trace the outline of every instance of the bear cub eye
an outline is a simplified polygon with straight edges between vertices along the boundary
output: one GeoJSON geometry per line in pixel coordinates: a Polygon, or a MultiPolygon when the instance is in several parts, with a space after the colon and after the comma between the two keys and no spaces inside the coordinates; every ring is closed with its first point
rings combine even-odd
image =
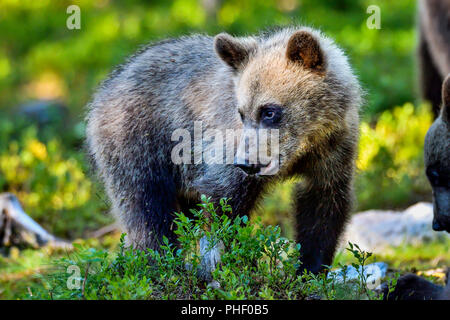
{"type": "Polygon", "coordinates": [[[281,121],[282,111],[282,107],[277,105],[265,105],[267,106],[262,106],[260,109],[260,120],[264,125],[269,127],[273,126],[277,124],[281,121]]]}

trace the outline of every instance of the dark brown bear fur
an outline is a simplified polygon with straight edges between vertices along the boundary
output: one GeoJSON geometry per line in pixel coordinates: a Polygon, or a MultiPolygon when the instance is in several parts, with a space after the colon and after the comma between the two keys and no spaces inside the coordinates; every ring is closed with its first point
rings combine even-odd
{"type": "Polygon", "coordinates": [[[450,71],[450,1],[446,0],[419,0],[418,6],[419,44],[418,49],[420,73],[420,86],[423,99],[430,101],[432,105],[435,117],[439,116],[439,108],[441,101],[441,88],[443,80],[450,71]]]}

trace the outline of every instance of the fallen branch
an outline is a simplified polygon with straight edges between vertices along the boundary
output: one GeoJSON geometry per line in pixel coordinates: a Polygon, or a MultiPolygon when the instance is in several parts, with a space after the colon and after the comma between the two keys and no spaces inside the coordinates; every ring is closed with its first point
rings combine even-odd
{"type": "Polygon", "coordinates": [[[16,196],[11,193],[0,194],[0,248],[15,245],[19,246],[24,245],[28,245],[36,248],[44,246],[55,248],[60,248],[71,249],[72,247],[71,243],[62,240],[49,233],[30,217],[26,214],[16,196]]]}
{"type": "Polygon", "coordinates": [[[107,234],[112,233],[116,231],[120,230],[120,229],[117,223],[113,223],[113,224],[108,225],[101,228],[92,232],[88,233],[88,237],[91,238],[101,238],[107,234]]]}

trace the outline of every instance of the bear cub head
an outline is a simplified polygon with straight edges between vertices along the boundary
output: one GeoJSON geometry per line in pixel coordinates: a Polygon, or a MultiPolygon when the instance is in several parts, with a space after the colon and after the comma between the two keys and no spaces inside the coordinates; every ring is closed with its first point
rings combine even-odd
{"type": "Polygon", "coordinates": [[[215,52],[232,71],[234,78],[237,109],[243,124],[243,129],[253,129],[259,132],[263,129],[278,129],[279,152],[268,155],[269,159],[250,164],[248,158],[252,157],[246,149],[238,147],[235,163],[249,174],[270,175],[277,173],[287,173],[301,157],[311,152],[316,152],[332,138],[343,137],[342,140],[357,140],[358,122],[358,111],[361,101],[361,91],[357,80],[352,71],[345,55],[334,43],[319,32],[308,28],[292,29],[288,28],[273,34],[264,34],[259,37],[236,38],[224,33],[217,35],[214,40],[215,52]]]}

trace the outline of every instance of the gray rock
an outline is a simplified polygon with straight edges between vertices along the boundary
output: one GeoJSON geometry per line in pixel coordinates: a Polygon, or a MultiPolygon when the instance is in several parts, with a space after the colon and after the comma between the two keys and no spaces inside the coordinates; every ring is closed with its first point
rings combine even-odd
{"type": "Polygon", "coordinates": [[[432,231],[433,207],[431,203],[420,202],[402,211],[371,210],[354,214],[347,228],[343,241],[342,246],[346,247],[348,242],[356,243],[363,250],[378,253],[390,246],[396,247],[401,246],[406,244],[417,245],[432,241],[444,241],[449,238],[449,234],[441,232],[432,231]]]}
{"type": "Polygon", "coordinates": [[[199,278],[208,282],[212,282],[212,273],[216,268],[216,267],[221,261],[221,253],[224,249],[224,245],[222,241],[218,241],[215,245],[212,245],[207,237],[203,236],[200,240],[200,248],[201,264],[199,270],[198,269],[199,278]]]}

